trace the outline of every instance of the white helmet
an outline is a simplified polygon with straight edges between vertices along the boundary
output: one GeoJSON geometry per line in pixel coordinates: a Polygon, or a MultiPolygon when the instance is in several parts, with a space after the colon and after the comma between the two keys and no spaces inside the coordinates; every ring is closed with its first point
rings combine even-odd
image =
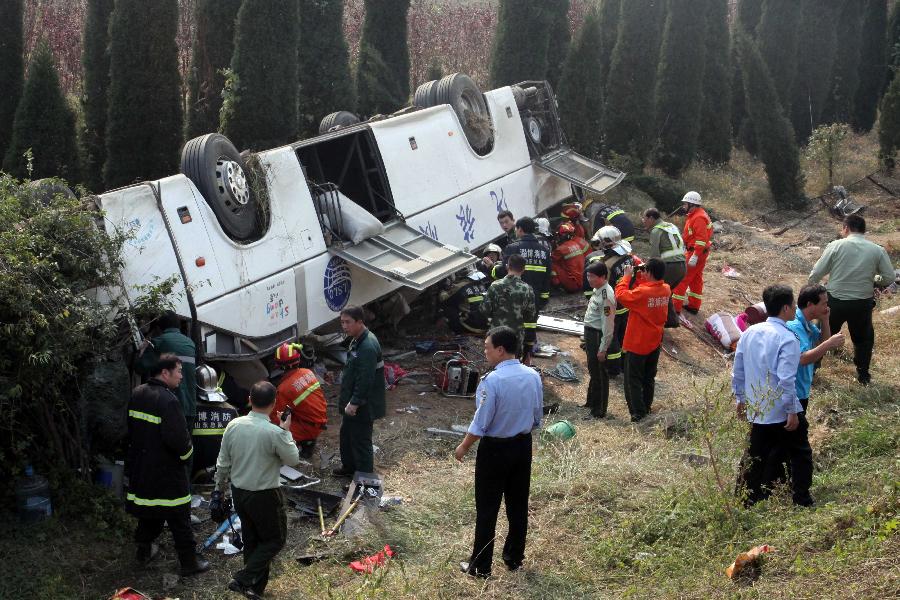
{"type": "Polygon", "coordinates": [[[539,233],[545,236],[550,237],[550,224],[549,219],[541,217],[535,219],[536,226],[539,233]]]}
{"type": "Polygon", "coordinates": [[[502,250],[498,244],[490,243],[485,247],[483,251],[482,256],[486,255],[489,253],[493,252],[498,254],[502,254],[502,250]]]}
{"type": "Polygon", "coordinates": [[[608,225],[600,228],[594,235],[591,241],[594,243],[600,243],[605,247],[609,247],[621,241],[622,237],[619,229],[612,225],[608,225]]]}
{"type": "Polygon", "coordinates": [[[682,202],[692,204],[698,206],[702,206],[701,196],[698,192],[694,191],[690,191],[683,196],[682,202]]]}

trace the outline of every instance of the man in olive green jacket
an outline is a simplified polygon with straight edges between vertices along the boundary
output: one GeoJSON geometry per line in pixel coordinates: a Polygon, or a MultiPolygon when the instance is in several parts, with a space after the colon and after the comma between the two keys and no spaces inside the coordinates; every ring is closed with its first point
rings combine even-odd
{"type": "Polygon", "coordinates": [[[150,375],[160,355],[167,353],[176,354],[183,366],[183,378],[180,385],[173,392],[179,400],[186,420],[187,431],[191,432],[197,413],[197,389],[195,373],[196,365],[196,350],[194,342],[179,331],[180,319],[173,311],[165,311],[157,321],[158,326],[162,329],[162,333],[151,340],[145,340],[141,347],[139,359],[136,366],[136,370],[143,375],[150,375]]]}
{"type": "Polygon", "coordinates": [[[385,381],[381,347],[375,335],[365,327],[363,310],[359,307],[351,306],[341,311],[340,320],[343,331],[352,338],[348,349],[347,362],[342,374],[341,389],[338,407],[343,416],[340,431],[340,449],[342,468],[332,471],[336,476],[352,476],[355,471],[374,473],[374,462],[372,438],[374,421],[385,416],[385,381]]]}

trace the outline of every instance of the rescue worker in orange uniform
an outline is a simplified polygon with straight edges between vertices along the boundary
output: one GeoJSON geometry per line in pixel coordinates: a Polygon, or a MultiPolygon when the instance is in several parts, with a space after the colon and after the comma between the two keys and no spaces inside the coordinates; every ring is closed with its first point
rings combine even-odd
{"type": "Polygon", "coordinates": [[[680,314],[683,307],[692,314],[698,314],[702,302],[703,282],[703,271],[707,262],[711,246],[713,229],[710,217],[702,207],[702,202],[700,194],[694,191],[689,191],[683,198],[682,202],[687,215],[682,237],[685,244],[685,258],[687,262],[687,271],[685,276],[673,291],[672,298],[675,310],[680,314]]]}
{"type": "Polygon", "coordinates": [[[326,427],[327,421],[326,410],[327,402],[319,381],[314,371],[300,366],[303,359],[301,352],[302,344],[284,343],[276,351],[275,357],[276,363],[286,371],[277,385],[275,406],[270,415],[270,420],[280,426],[280,416],[286,406],[291,408],[291,417],[290,432],[303,458],[311,458],[318,437],[326,427]]]}
{"type": "Polygon", "coordinates": [[[579,202],[564,203],[561,208],[561,215],[569,219],[574,227],[574,233],[575,237],[585,240],[587,239],[587,232],[584,226],[586,220],[583,213],[583,205],[579,202]]]}
{"type": "Polygon", "coordinates": [[[630,313],[622,346],[624,353],[624,389],[626,402],[633,422],[640,421],[650,413],[655,391],[655,379],[663,334],[663,330],[667,317],[670,288],[663,280],[666,266],[659,258],[653,258],[641,267],[645,276],[634,289],[629,289],[636,268],[628,264],[624,269],[624,274],[615,287],[615,296],[618,303],[628,308],[630,313]]]}
{"type": "Polygon", "coordinates": [[[551,254],[551,281],[552,285],[563,288],[566,292],[573,293],[581,290],[585,258],[585,254],[590,247],[584,239],[576,237],[574,224],[568,222],[564,222],[559,225],[557,232],[558,244],[551,254]]]}

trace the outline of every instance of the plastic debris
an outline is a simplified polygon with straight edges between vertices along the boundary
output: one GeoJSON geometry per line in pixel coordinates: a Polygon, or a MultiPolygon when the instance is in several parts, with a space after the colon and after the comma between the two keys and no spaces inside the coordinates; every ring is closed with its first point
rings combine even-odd
{"type": "Polygon", "coordinates": [[[240,553],[242,550],[231,543],[230,535],[224,535],[221,542],[218,543],[215,548],[218,550],[223,550],[225,555],[231,555],[240,553]]]}
{"type": "Polygon", "coordinates": [[[404,501],[401,496],[383,496],[379,504],[379,508],[384,508],[394,506],[402,505],[404,501]]]}
{"type": "Polygon", "coordinates": [[[403,413],[412,414],[417,413],[421,411],[420,407],[414,405],[410,405],[405,407],[395,409],[395,413],[403,413]]]}
{"type": "Polygon", "coordinates": [[[388,559],[394,556],[394,552],[389,545],[385,545],[384,549],[375,554],[353,562],[349,564],[350,568],[361,573],[371,574],[376,567],[384,565],[388,559]]]}
{"type": "Polygon", "coordinates": [[[546,374],[565,382],[578,382],[579,380],[573,364],[567,360],[562,360],[553,368],[546,371],[546,374]]]}
{"type": "Polygon", "coordinates": [[[725,277],[733,279],[737,279],[743,277],[736,269],[726,264],[722,268],[721,272],[725,277]]]}
{"type": "Polygon", "coordinates": [[[759,560],[762,555],[766,553],[772,552],[776,549],[766,544],[751,548],[748,552],[740,553],[732,564],[724,570],[728,578],[736,579],[744,575],[755,579],[759,574],[759,560]]]}

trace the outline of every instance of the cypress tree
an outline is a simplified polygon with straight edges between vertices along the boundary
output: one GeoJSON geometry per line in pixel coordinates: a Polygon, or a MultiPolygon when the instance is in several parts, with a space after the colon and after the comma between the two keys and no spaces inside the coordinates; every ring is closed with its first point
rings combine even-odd
{"type": "Polygon", "coordinates": [[[4,154],[11,140],[14,116],[21,96],[24,72],[23,55],[23,0],[0,0],[0,79],[3,83],[3,91],[0,95],[0,155],[4,154]]]}
{"type": "Polygon", "coordinates": [[[804,144],[815,128],[819,125],[824,104],[829,92],[830,77],[838,48],[837,16],[844,0],[803,0],[800,36],[805,41],[799,45],[797,76],[794,83],[791,119],[799,143],[804,144]]]}
{"type": "Polygon", "coordinates": [[[764,0],[739,0],[738,5],[737,19],[744,32],[751,36],[751,38],[755,38],[757,27],[762,17],[764,0]]]}
{"type": "Polygon", "coordinates": [[[862,21],[863,10],[866,5],[858,0],[843,0],[838,17],[838,40],[839,45],[831,75],[829,89],[821,119],[823,125],[838,122],[849,123],[853,112],[853,103],[859,83],[859,75],[862,21]]]}
{"type": "Polygon", "coordinates": [[[578,152],[588,156],[598,156],[601,149],[601,111],[603,96],[603,86],[597,74],[600,70],[601,60],[601,47],[596,42],[601,33],[600,18],[596,11],[591,11],[586,17],[569,51],[561,76],[558,95],[560,120],[572,147],[578,152]]]}
{"type": "Polygon", "coordinates": [[[143,0],[116,0],[110,23],[110,79],[106,136],[106,160],[104,168],[104,185],[109,189],[141,180],[156,179],[177,172],[182,135],[182,103],[176,41],[178,18],[178,4],[176,0],[161,0],[150,2],[143,0]]]}
{"type": "Polygon", "coordinates": [[[701,106],[700,127],[697,146],[699,156],[716,164],[729,163],[731,151],[730,109],[731,105],[730,36],[728,18],[728,0],[708,0],[705,64],[702,89],[703,97],[701,106]]]}
{"type": "Polygon", "coordinates": [[[619,21],[621,6],[621,0],[602,0],[599,11],[600,25],[600,35],[598,39],[598,43],[600,48],[600,58],[601,62],[600,79],[601,83],[605,84],[608,75],[612,54],[617,40],[619,21]]]}
{"type": "Polygon", "coordinates": [[[555,5],[558,1],[548,2],[541,0],[500,0],[498,12],[498,24],[493,46],[490,67],[490,78],[494,88],[530,80],[543,79],[548,71],[548,49],[555,5]]]}
{"type": "Polygon", "coordinates": [[[550,32],[547,53],[547,71],[545,77],[555,90],[558,86],[563,66],[566,61],[571,39],[570,25],[568,16],[570,5],[569,0],[547,0],[552,10],[550,32]]]}
{"type": "Polygon", "coordinates": [[[191,61],[187,79],[188,94],[186,114],[185,137],[189,139],[218,130],[223,91],[225,83],[225,70],[229,67],[233,54],[235,22],[242,0],[198,0],[194,9],[195,32],[192,47],[191,61]]]}
{"type": "Polygon", "coordinates": [[[78,153],[74,114],[67,103],[61,88],[54,58],[48,43],[43,41],[38,45],[31,62],[21,98],[15,116],[11,141],[4,160],[4,170],[16,177],[38,179],[48,177],[61,177],[73,182],[79,181],[78,153]],[[24,155],[29,149],[32,156],[32,173],[28,173],[28,161],[24,155]]]}
{"type": "Polygon", "coordinates": [[[707,2],[695,0],[669,0],[668,11],[662,41],[656,86],[656,132],[660,135],[655,154],[655,164],[671,177],[677,177],[693,162],[699,131],[699,118],[703,95],[702,87],[706,49],[706,44],[697,42],[706,39],[706,22],[707,2]]]}
{"type": "MultiPolygon", "coordinates": [[[[900,1],[893,0],[891,7],[888,26],[888,39],[887,43],[888,63],[890,67],[896,67],[900,66],[900,1]]],[[[894,68],[888,68],[885,83],[885,91],[893,80],[895,71],[894,68]]]]}
{"type": "Polygon", "coordinates": [[[854,99],[852,125],[856,132],[870,132],[876,118],[877,105],[882,93],[887,69],[887,6],[885,0],[866,0],[862,28],[859,74],[859,84],[854,99]]]}
{"type": "Polygon", "coordinates": [[[794,80],[797,68],[798,31],[801,15],[801,5],[799,1],[771,0],[764,0],[762,13],[757,29],[757,43],[760,52],[774,81],[782,107],[786,110],[790,107],[794,80]]]}
{"type": "Polygon", "coordinates": [[[300,36],[298,56],[299,64],[299,133],[301,138],[317,135],[319,122],[325,115],[338,110],[355,111],[355,92],[349,64],[348,46],[342,31],[343,0],[300,0],[300,36]]]}
{"type": "MultiPolygon", "coordinates": [[[[732,105],[731,109],[732,133],[739,145],[750,146],[751,154],[753,145],[752,134],[748,134],[748,129],[745,125],[746,118],[745,95],[743,89],[743,76],[740,69],[740,62],[738,58],[736,46],[732,44],[732,52],[730,56],[732,71],[732,105]]],[[[740,0],[738,4],[737,19],[737,27],[741,28],[751,39],[755,39],[756,29],[762,14],[763,0],[740,0]]]]}
{"type": "Polygon", "coordinates": [[[613,53],[606,87],[607,93],[606,111],[604,117],[606,129],[606,151],[623,155],[629,155],[641,162],[648,156],[654,138],[654,97],[656,72],[664,11],[664,0],[627,0],[622,3],[619,32],[613,53]]]}
{"type": "Polygon", "coordinates": [[[409,59],[407,37],[407,17],[410,0],[365,0],[365,15],[361,34],[359,59],[357,67],[357,95],[359,112],[367,116],[379,113],[390,113],[407,104],[409,97],[409,59]]]}
{"type": "Polygon", "coordinates": [[[89,0],[87,4],[84,30],[82,44],[83,49],[82,62],[84,75],[83,84],[84,88],[81,101],[84,119],[81,141],[85,184],[91,191],[100,192],[103,187],[103,167],[106,155],[105,139],[108,104],[107,99],[109,84],[109,59],[108,42],[109,21],[114,7],[114,0],[89,0]]]}
{"type": "Polygon", "coordinates": [[[880,147],[879,158],[888,173],[892,173],[895,167],[895,157],[900,145],[900,78],[894,77],[881,102],[881,112],[878,127],[878,134],[880,147]]]}
{"type": "Polygon", "coordinates": [[[797,206],[803,199],[803,176],[800,168],[799,155],[792,128],[781,107],[774,82],[756,45],[745,32],[737,31],[735,39],[743,75],[748,117],[753,127],[760,157],[764,165],[773,198],[777,204],[784,206],[797,206]]]}
{"type": "Polygon", "coordinates": [[[244,0],[238,13],[235,34],[234,52],[220,116],[220,130],[240,149],[263,150],[294,141],[298,122],[298,65],[297,54],[299,31],[298,2],[273,2],[269,0],[244,0]]]}

